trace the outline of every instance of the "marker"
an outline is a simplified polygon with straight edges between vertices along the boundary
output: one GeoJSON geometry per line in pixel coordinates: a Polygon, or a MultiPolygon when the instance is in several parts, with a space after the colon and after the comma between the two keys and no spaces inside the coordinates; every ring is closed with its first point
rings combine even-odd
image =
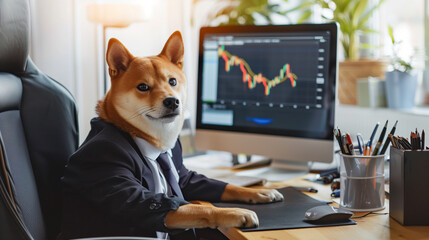
{"type": "Polygon", "coordinates": [[[343,146],[342,144],[342,146],[345,153],[345,154],[350,155],[352,154],[349,152],[349,148],[348,147],[346,135],[342,135],[344,136],[341,136],[343,146]]]}
{"type": "MultiPolygon", "coordinates": [[[[387,137],[382,149],[380,152],[380,155],[382,155],[386,152],[387,148],[391,141],[391,138],[389,137],[387,137]]],[[[396,121],[393,127],[388,136],[392,135],[393,136],[395,132],[398,121],[396,121]]],[[[393,145],[393,142],[392,143],[393,145]]]]}
{"type": "Polygon", "coordinates": [[[425,148],[425,132],[426,131],[422,130],[422,138],[421,136],[422,140],[421,138],[422,143],[421,148],[422,152],[425,148]]]}
{"type": "Polygon", "coordinates": [[[296,186],[292,187],[299,191],[314,193],[317,193],[318,191],[317,189],[310,187],[294,187],[296,186]]]}
{"type": "Polygon", "coordinates": [[[349,150],[350,155],[354,155],[354,147],[352,142],[351,137],[347,132],[346,134],[347,142],[347,146],[349,150]]]}
{"type": "Polygon", "coordinates": [[[383,128],[378,141],[376,145],[372,154],[372,156],[376,156],[377,155],[380,148],[382,144],[387,128],[388,120],[387,120],[383,128]]]}

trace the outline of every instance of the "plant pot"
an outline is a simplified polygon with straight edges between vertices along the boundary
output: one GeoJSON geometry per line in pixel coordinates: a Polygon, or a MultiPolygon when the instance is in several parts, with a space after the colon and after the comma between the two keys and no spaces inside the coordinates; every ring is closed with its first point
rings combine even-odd
{"type": "Polygon", "coordinates": [[[386,107],[385,85],[385,81],[382,81],[377,78],[370,77],[366,79],[361,79],[357,81],[358,103],[359,106],[364,107],[369,107],[373,108],[380,107],[386,107]]]}
{"type": "Polygon", "coordinates": [[[417,85],[417,75],[415,74],[412,75],[408,73],[404,72],[396,71],[391,72],[386,72],[385,75],[386,87],[387,107],[395,109],[406,109],[413,108],[415,104],[415,97],[417,85]]]}
{"type": "Polygon", "coordinates": [[[425,104],[428,105],[429,105],[429,68],[426,68],[423,73],[423,81],[425,88],[425,104]]]}
{"type": "Polygon", "coordinates": [[[384,79],[384,75],[387,66],[385,62],[378,60],[362,59],[357,60],[348,60],[339,63],[339,73],[338,94],[339,100],[341,104],[356,105],[357,103],[357,80],[359,79],[371,77],[376,77],[380,79],[384,79]]]}

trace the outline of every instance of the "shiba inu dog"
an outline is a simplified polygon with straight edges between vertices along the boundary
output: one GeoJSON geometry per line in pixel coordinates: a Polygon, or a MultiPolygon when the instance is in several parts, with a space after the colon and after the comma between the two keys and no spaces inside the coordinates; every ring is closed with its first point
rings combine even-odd
{"type": "MultiPolygon", "coordinates": [[[[116,126],[134,137],[142,138],[158,149],[165,151],[174,147],[183,124],[187,89],[183,66],[184,46],[180,32],[174,32],[170,37],[159,55],[147,57],[134,57],[117,39],[110,39],[106,57],[109,68],[109,73],[111,77],[111,88],[103,100],[98,103],[97,110],[100,118],[116,126]]],[[[169,211],[165,219],[165,226],[170,229],[232,227],[253,227],[258,225],[258,218],[253,211],[242,209],[219,208],[203,204],[185,204],[174,210],[169,211]]],[[[270,189],[253,189],[234,186],[227,184],[221,195],[221,201],[239,201],[251,203],[266,203],[283,200],[283,196],[276,190],[270,189]]]]}

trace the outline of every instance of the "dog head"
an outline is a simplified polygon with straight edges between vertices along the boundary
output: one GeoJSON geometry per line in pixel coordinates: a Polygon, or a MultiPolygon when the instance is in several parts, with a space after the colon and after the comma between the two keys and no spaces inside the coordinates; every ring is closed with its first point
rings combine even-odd
{"type": "Polygon", "coordinates": [[[108,44],[106,59],[109,69],[109,74],[111,78],[111,87],[104,98],[97,106],[97,111],[100,117],[134,136],[140,137],[162,150],[166,150],[173,147],[182,128],[184,117],[184,108],[186,101],[186,79],[182,70],[183,64],[184,47],[180,32],[176,31],[170,37],[159,55],[147,57],[135,57],[116,39],[111,39],[108,44]]]}

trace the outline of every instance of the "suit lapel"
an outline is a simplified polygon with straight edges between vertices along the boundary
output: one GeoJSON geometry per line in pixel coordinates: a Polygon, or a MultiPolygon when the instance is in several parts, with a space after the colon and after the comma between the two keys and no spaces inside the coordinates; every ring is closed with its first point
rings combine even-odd
{"type": "Polygon", "coordinates": [[[125,148],[127,152],[129,152],[139,165],[140,170],[141,169],[142,173],[142,177],[147,184],[149,190],[154,191],[155,189],[155,184],[153,178],[153,174],[148,164],[145,160],[143,156],[135,142],[129,134],[125,132],[122,133],[126,134],[124,136],[128,143],[129,143],[125,148]]]}

